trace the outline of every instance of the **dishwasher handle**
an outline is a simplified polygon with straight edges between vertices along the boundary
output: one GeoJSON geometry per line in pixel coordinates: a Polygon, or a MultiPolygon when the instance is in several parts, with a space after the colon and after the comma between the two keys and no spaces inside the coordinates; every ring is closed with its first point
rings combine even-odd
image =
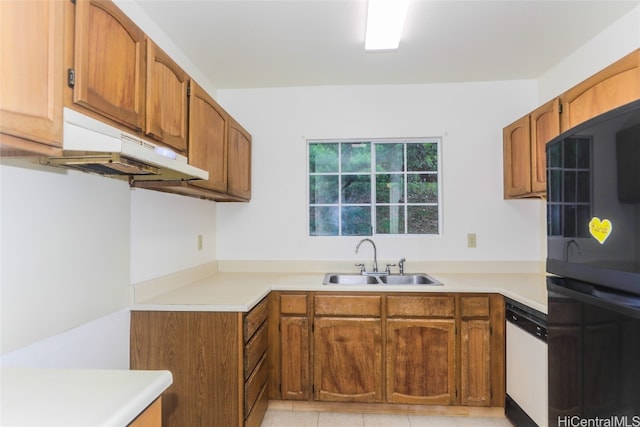
{"type": "Polygon", "coordinates": [[[535,318],[530,314],[512,305],[507,304],[506,309],[506,321],[519,327],[531,335],[532,335],[545,342],[547,342],[547,328],[544,320],[535,318]]]}

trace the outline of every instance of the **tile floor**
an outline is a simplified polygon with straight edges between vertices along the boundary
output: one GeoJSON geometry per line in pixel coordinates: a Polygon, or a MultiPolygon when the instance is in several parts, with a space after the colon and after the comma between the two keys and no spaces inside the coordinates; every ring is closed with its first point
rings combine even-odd
{"type": "Polygon", "coordinates": [[[261,427],[512,427],[511,423],[505,418],[450,416],[395,415],[350,413],[316,412],[308,412],[284,410],[270,407],[265,414],[261,427]]]}

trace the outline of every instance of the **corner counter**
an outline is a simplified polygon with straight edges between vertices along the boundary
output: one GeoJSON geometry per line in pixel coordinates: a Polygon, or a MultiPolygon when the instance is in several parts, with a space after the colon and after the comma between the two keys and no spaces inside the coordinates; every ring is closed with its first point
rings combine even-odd
{"type": "Polygon", "coordinates": [[[156,291],[162,283],[151,280],[139,287],[135,286],[133,290],[131,311],[226,311],[247,312],[271,291],[312,291],[387,292],[461,292],[498,293],[522,303],[543,313],[547,313],[546,275],[541,273],[428,273],[442,282],[443,286],[415,285],[400,286],[390,285],[323,285],[324,273],[230,272],[214,272],[192,281],[176,278],[174,286],[164,287],[161,292],[156,291]]]}
{"type": "Polygon", "coordinates": [[[173,382],[172,374],[168,371],[95,370],[89,369],[63,369],[9,368],[0,368],[0,425],[13,426],[93,426],[127,426],[165,391],[173,382]]]}

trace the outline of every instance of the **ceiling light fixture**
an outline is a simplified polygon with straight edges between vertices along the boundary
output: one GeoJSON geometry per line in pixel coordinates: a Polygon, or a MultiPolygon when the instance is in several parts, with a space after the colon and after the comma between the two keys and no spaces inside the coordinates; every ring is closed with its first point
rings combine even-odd
{"type": "Polygon", "coordinates": [[[407,12],[409,0],[368,0],[368,6],[365,41],[365,50],[394,50],[398,48],[403,26],[407,12]]]}

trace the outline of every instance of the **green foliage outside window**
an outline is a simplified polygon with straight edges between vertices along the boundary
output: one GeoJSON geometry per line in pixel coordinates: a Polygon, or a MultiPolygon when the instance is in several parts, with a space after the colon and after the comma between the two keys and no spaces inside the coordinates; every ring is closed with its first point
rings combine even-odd
{"type": "Polygon", "coordinates": [[[439,138],[419,140],[351,141],[310,141],[308,146],[309,170],[309,233],[313,236],[365,236],[375,234],[439,234],[439,138]]]}

